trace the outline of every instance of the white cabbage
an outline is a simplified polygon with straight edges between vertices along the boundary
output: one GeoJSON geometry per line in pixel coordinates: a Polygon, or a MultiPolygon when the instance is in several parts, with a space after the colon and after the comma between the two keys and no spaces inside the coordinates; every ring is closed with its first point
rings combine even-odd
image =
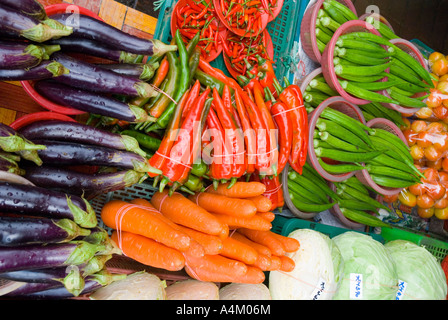
{"type": "Polygon", "coordinates": [[[290,272],[271,271],[269,274],[269,287],[271,294],[273,300],[331,300],[342,274],[343,262],[339,250],[329,237],[317,231],[309,229],[299,229],[290,233],[288,236],[296,239],[300,242],[300,248],[296,252],[287,254],[295,263],[295,268],[290,272]]]}
{"type": "Polygon", "coordinates": [[[399,281],[399,289],[397,293],[397,299],[404,300],[445,300],[447,295],[447,283],[445,275],[440,263],[437,260],[427,249],[411,242],[403,240],[394,240],[385,244],[386,248],[391,255],[395,263],[399,281]]]}
{"type": "Polygon", "coordinates": [[[368,235],[352,231],[348,231],[333,238],[333,240],[338,247],[344,261],[344,276],[333,299],[338,300],[347,300],[351,299],[368,300],[394,300],[398,286],[398,279],[393,259],[382,243],[374,239],[368,235]]]}
{"type": "Polygon", "coordinates": [[[262,283],[258,284],[244,283],[231,283],[226,285],[219,290],[219,296],[220,300],[271,300],[271,296],[268,287],[262,283]]]}

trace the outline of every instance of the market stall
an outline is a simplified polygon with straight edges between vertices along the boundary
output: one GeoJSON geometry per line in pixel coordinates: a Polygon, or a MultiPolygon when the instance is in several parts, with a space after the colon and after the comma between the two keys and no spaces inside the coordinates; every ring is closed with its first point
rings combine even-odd
{"type": "Polygon", "coordinates": [[[87,7],[65,2],[0,1],[0,15],[9,16],[0,23],[1,136],[0,223],[0,299],[275,300],[445,300],[447,296],[448,248],[448,57],[416,40],[400,38],[383,15],[359,14],[350,0],[287,1],[164,0],[157,20],[111,0],[87,7]]]}

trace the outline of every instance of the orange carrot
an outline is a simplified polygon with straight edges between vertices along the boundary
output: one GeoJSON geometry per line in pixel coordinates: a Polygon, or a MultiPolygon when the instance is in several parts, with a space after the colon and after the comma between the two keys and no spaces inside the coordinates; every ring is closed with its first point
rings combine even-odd
{"type": "Polygon", "coordinates": [[[271,258],[266,255],[262,254],[258,254],[257,260],[255,262],[252,266],[260,268],[263,271],[270,271],[271,265],[271,258]]]}
{"type": "Polygon", "coordinates": [[[257,212],[257,215],[265,219],[270,222],[272,222],[275,218],[275,214],[273,212],[267,211],[269,212],[257,212]]]}
{"type": "Polygon", "coordinates": [[[151,204],[165,216],[174,222],[181,225],[206,233],[221,236],[224,232],[228,234],[228,230],[226,231],[227,226],[222,223],[210,213],[179,193],[175,193],[169,196],[168,191],[164,190],[163,192],[156,192],[151,199],[151,204]]]}
{"type": "Polygon", "coordinates": [[[272,201],[267,197],[263,195],[252,197],[247,199],[250,200],[254,203],[257,208],[257,211],[260,212],[267,212],[271,209],[272,205],[272,201]]]}
{"type": "Polygon", "coordinates": [[[202,245],[205,254],[213,255],[221,253],[222,245],[222,239],[217,236],[204,233],[184,226],[180,226],[181,230],[191,237],[190,238],[195,240],[202,245]]]}
{"type": "Polygon", "coordinates": [[[251,246],[255,249],[256,249],[259,254],[265,255],[269,257],[271,256],[271,252],[269,248],[265,246],[255,242],[251,240],[242,234],[237,231],[239,230],[237,230],[231,234],[231,238],[232,237],[238,240],[251,246]]]}
{"type": "Polygon", "coordinates": [[[126,256],[145,265],[146,265],[171,271],[178,271],[184,268],[185,264],[185,259],[182,253],[175,249],[171,248],[149,238],[128,232],[113,231],[111,238],[119,247],[126,256]]]}
{"type": "Polygon", "coordinates": [[[282,242],[273,236],[272,237],[273,232],[269,231],[265,231],[249,229],[245,228],[240,228],[238,231],[253,241],[259,243],[268,247],[271,251],[273,255],[281,256],[285,254],[286,251],[282,242]]]}
{"type": "Polygon", "coordinates": [[[220,254],[225,257],[237,260],[250,265],[254,264],[256,261],[258,256],[258,252],[252,247],[244,243],[239,241],[232,237],[229,237],[223,240],[223,246],[220,254]]]}
{"type": "Polygon", "coordinates": [[[157,241],[173,248],[183,251],[187,250],[190,245],[190,237],[184,233],[177,230],[165,222],[152,212],[147,209],[134,204],[119,200],[111,200],[104,205],[101,212],[101,216],[102,220],[107,227],[120,231],[125,231],[135,233],[157,241]]]}
{"type": "Polygon", "coordinates": [[[272,232],[272,236],[276,238],[280,241],[282,242],[286,252],[293,252],[297,251],[300,247],[300,242],[296,239],[278,234],[274,232],[272,232]]]}
{"type": "Polygon", "coordinates": [[[244,275],[237,277],[233,280],[233,282],[238,283],[247,283],[256,284],[263,283],[265,279],[265,275],[263,271],[259,268],[258,267],[248,266],[248,270],[247,271],[244,275]]]}
{"type": "Polygon", "coordinates": [[[281,256],[279,256],[281,263],[280,269],[281,271],[290,272],[295,269],[295,262],[289,257],[285,255],[281,256]]]}
{"type": "Polygon", "coordinates": [[[273,255],[270,257],[271,261],[270,271],[279,270],[280,270],[281,265],[281,261],[280,257],[282,256],[273,255]]]}
{"type": "Polygon", "coordinates": [[[210,187],[205,191],[214,194],[219,194],[234,198],[249,198],[261,195],[266,191],[266,187],[263,183],[259,182],[253,181],[248,182],[238,181],[228,190],[229,183],[219,184],[217,188],[210,187]]]}
{"type": "Polygon", "coordinates": [[[206,210],[210,212],[221,214],[225,214],[237,216],[245,216],[243,217],[253,216],[257,212],[257,208],[253,202],[249,200],[236,198],[231,198],[223,195],[210,193],[206,192],[201,192],[194,195],[190,195],[189,199],[206,210]]]}
{"type": "Polygon", "coordinates": [[[195,239],[194,239],[182,229],[183,227],[175,223],[156,210],[153,206],[147,199],[137,198],[130,201],[131,204],[134,204],[151,209],[153,213],[158,215],[158,217],[171,226],[180,232],[184,232],[186,234],[190,237],[190,245],[188,249],[189,253],[198,257],[205,255],[205,250],[203,246],[195,239]]]}
{"type": "Polygon", "coordinates": [[[246,228],[256,230],[262,230],[266,231],[271,229],[272,225],[269,221],[257,215],[250,217],[237,217],[229,215],[212,213],[218,220],[225,224],[227,224],[230,229],[242,228],[246,228]]]}
{"type": "Polygon", "coordinates": [[[192,278],[203,281],[220,282],[232,282],[235,278],[243,276],[249,269],[247,265],[239,261],[227,258],[220,255],[206,255],[200,258],[197,258],[185,255],[186,262],[185,263],[185,270],[192,278]]]}

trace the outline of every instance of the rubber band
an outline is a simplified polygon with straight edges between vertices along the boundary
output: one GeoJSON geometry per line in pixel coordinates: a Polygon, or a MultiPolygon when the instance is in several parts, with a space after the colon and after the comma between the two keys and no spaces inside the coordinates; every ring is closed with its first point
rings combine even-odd
{"type": "Polygon", "coordinates": [[[183,162],[175,160],[158,152],[157,150],[156,153],[154,154],[156,154],[171,161],[181,165],[187,168],[192,169],[192,166],[185,164],[183,162]]]}
{"type": "Polygon", "coordinates": [[[177,105],[177,102],[169,95],[161,89],[156,86],[152,84],[150,84],[153,89],[157,92],[161,93],[167,97],[176,105],[177,105]]]}
{"type": "Polygon", "coordinates": [[[263,193],[263,195],[269,195],[273,194],[277,192],[282,188],[283,184],[280,184],[279,186],[274,189],[268,191],[263,193]]]}
{"type": "Polygon", "coordinates": [[[273,115],[271,116],[274,117],[275,117],[279,115],[293,111],[299,109],[303,107],[304,108],[305,106],[304,105],[300,105],[300,106],[286,110],[273,115]]]}
{"type": "Polygon", "coordinates": [[[248,152],[247,156],[251,156],[252,157],[256,156],[267,155],[274,152],[278,150],[277,146],[276,148],[273,149],[265,153],[255,154],[249,154],[248,152]]]}

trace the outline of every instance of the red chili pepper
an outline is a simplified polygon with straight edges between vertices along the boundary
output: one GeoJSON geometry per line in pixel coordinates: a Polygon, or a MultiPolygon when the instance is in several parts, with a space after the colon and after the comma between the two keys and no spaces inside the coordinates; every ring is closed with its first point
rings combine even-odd
{"type": "Polygon", "coordinates": [[[179,132],[177,139],[170,150],[169,158],[161,170],[165,178],[165,183],[169,181],[174,182],[179,180],[186,166],[191,166],[190,162],[194,137],[195,127],[201,120],[201,116],[207,99],[211,89],[207,88],[196,100],[193,106],[183,121],[180,129],[184,132],[179,132]]]}
{"type": "MultiPolygon", "coordinates": [[[[181,123],[183,110],[189,94],[189,90],[187,90],[177,105],[175,111],[165,132],[165,134],[157,151],[154,155],[150,158],[149,163],[152,167],[162,170],[166,162],[172,147],[176,139],[181,123]]],[[[152,173],[148,172],[149,177],[155,177],[156,175],[152,173]]]]}
{"type": "Polygon", "coordinates": [[[199,96],[201,88],[201,85],[198,79],[196,81],[192,88],[191,89],[186,102],[184,110],[182,115],[182,119],[184,119],[190,110],[193,105],[194,107],[194,103],[199,96]]]}
{"type": "Polygon", "coordinates": [[[224,130],[221,125],[218,117],[215,112],[213,108],[209,112],[207,119],[207,124],[210,131],[213,137],[213,160],[209,167],[209,176],[216,181],[229,180],[232,175],[232,168],[229,162],[231,154],[227,151],[224,143],[225,135],[224,130]]]}
{"type": "Polygon", "coordinates": [[[293,135],[293,144],[290,159],[290,164],[298,163],[298,167],[302,167],[304,165],[306,158],[306,150],[302,150],[307,147],[308,134],[307,117],[307,113],[303,104],[303,99],[301,93],[297,92],[295,85],[290,85],[281,92],[279,96],[279,99],[286,104],[290,111],[290,116],[294,130],[293,135]]]}
{"type": "Polygon", "coordinates": [[[265,172],[269,175],[273,174],[277,175],[278,158],[278,152],[276,140],[276,134],[277,128],[268,108],[264,100],[264,91],[261,87],[257,80],[254,83],[253,95],[254,93],[255,102],[259,109],[267,130],[267,137],[269,138],[269,142],[270,148],[268,149],[269,159],[271,170],[265,172]]]}
{"type": "Polygon", "coordinates": [[[286,164],[288,163],[291,152],[292,145],[293,131],[292,123],[288,113],[289,111],[288,107],[282,102],[274,101],[271,109],[271,113],[274,120],[277,125],[278,129],[278,142],[279,148],[278,165],[277,172],[282,172],[286,164]]]}

